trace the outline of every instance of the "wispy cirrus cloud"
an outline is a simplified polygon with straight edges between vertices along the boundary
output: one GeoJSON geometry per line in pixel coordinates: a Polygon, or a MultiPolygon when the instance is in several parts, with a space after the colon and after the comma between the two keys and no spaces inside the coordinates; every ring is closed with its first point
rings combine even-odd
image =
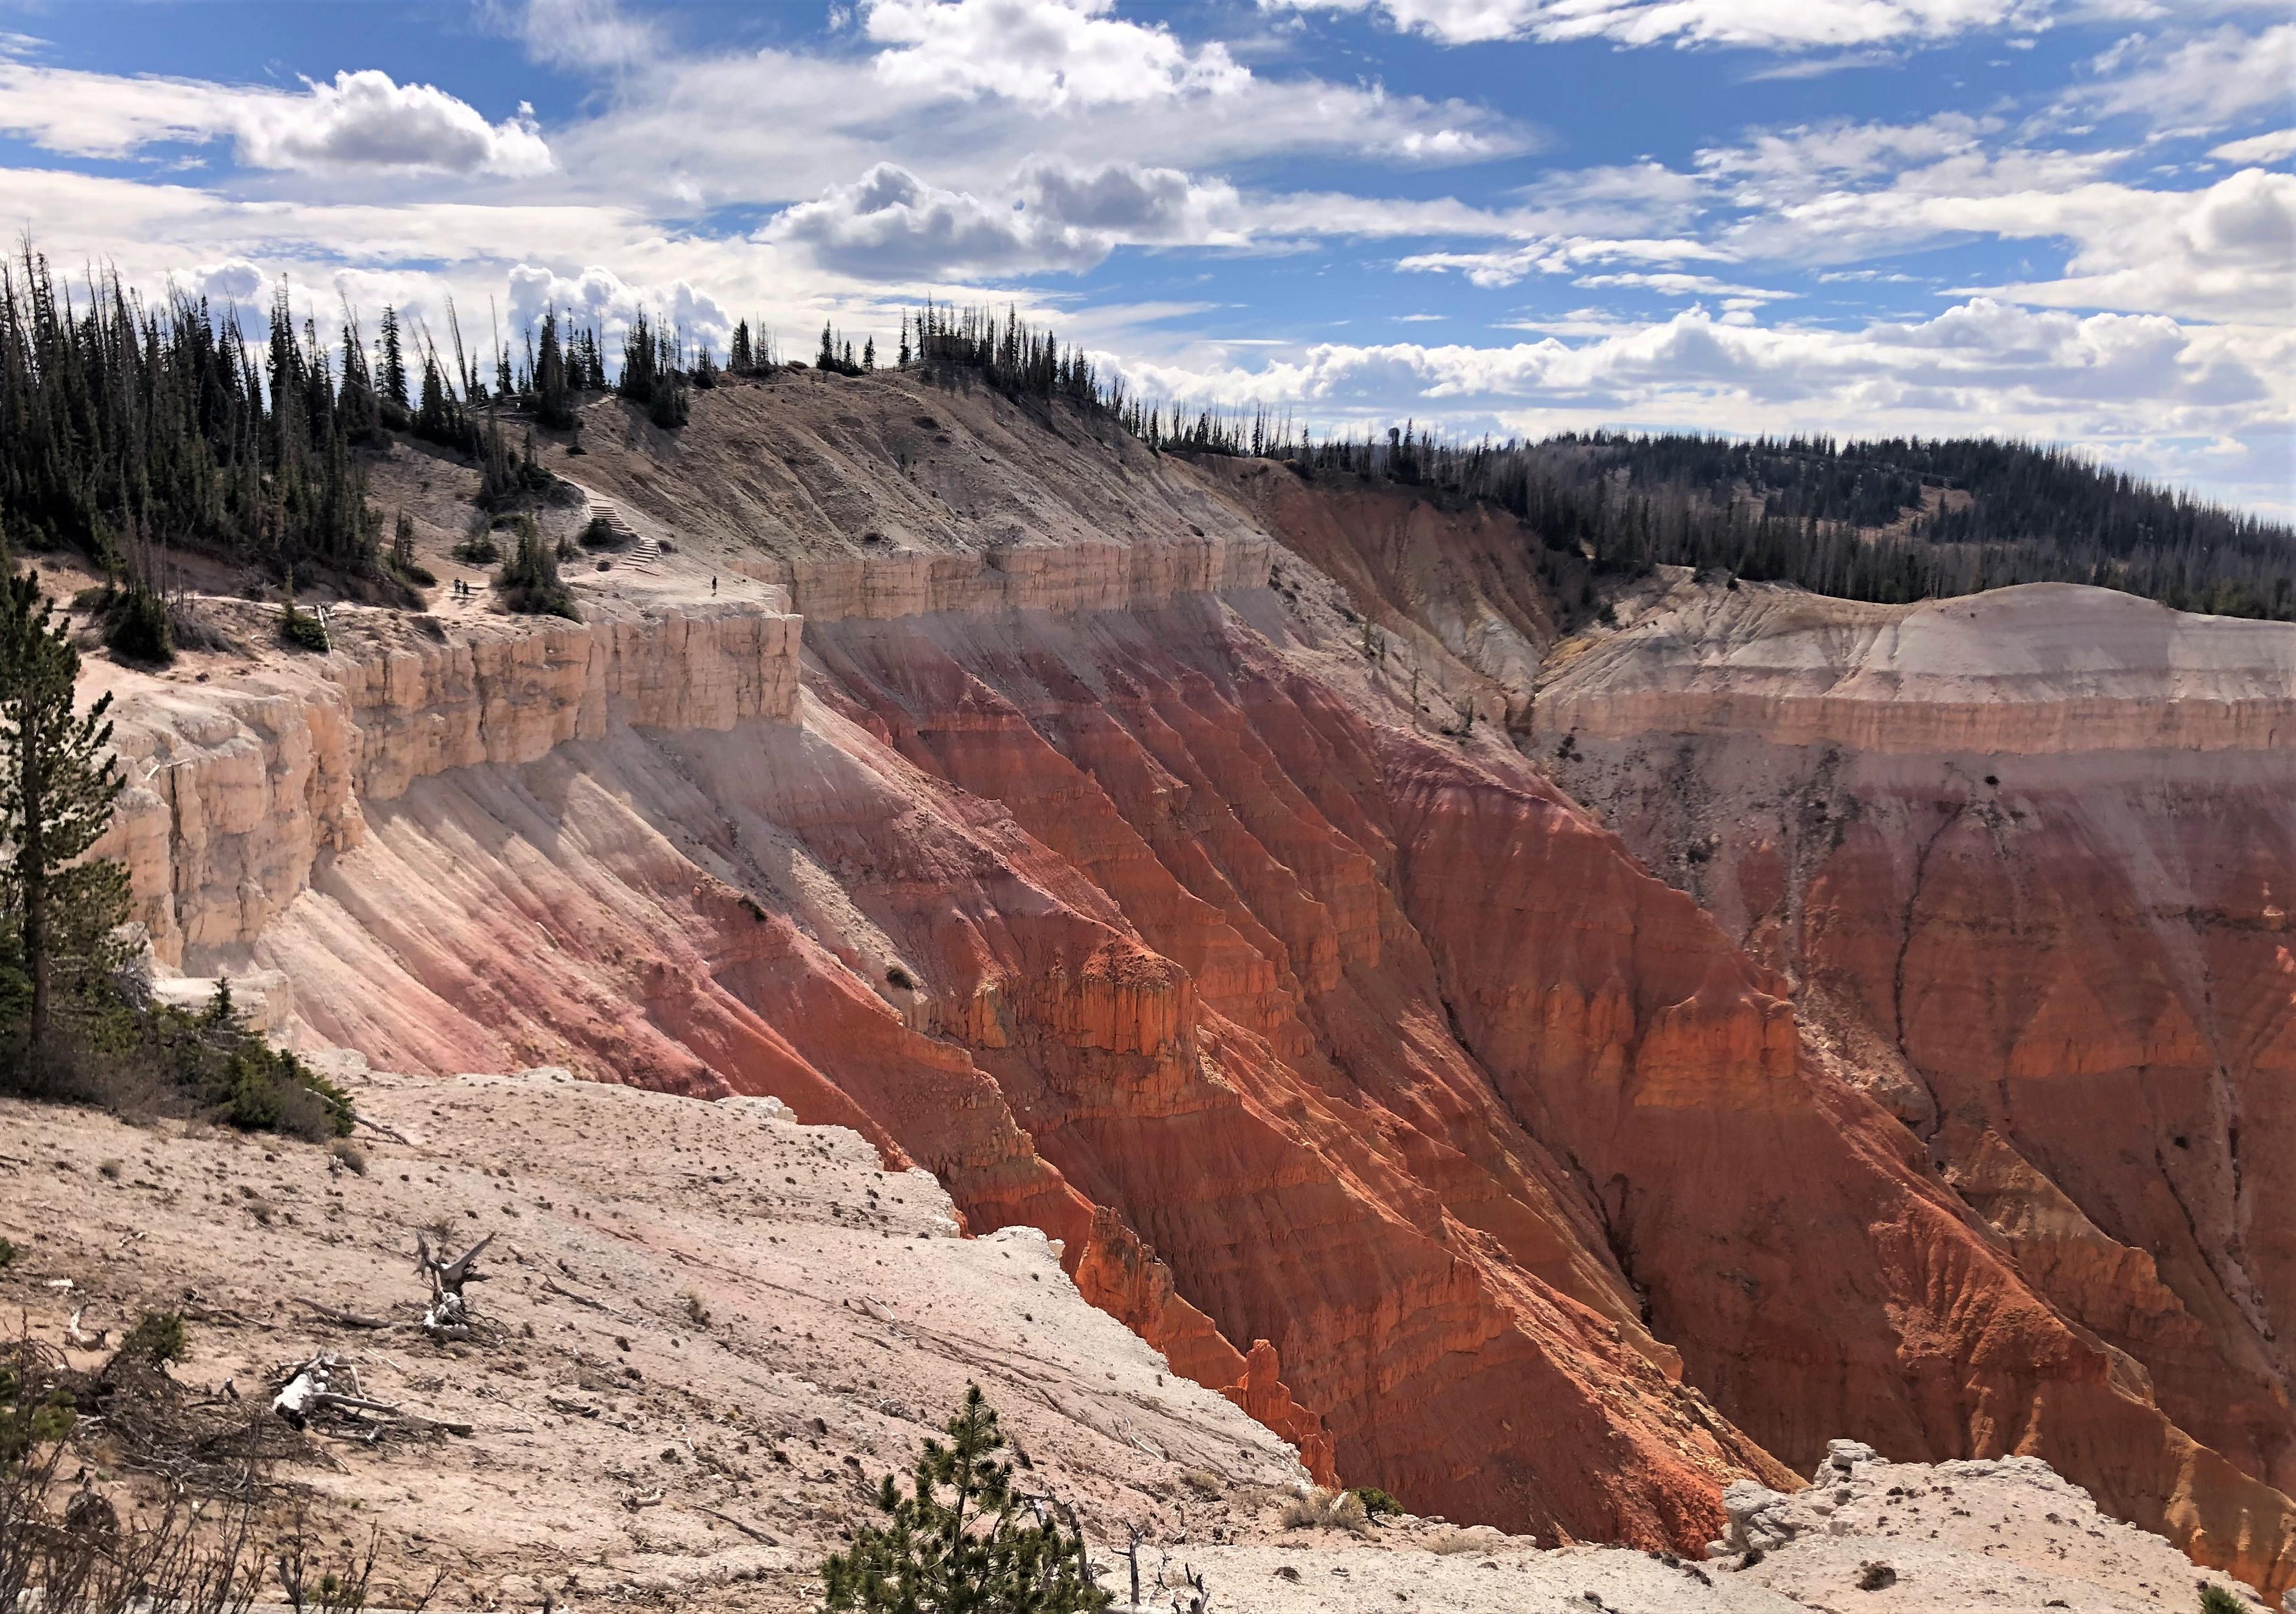
{"type": "Polygon", "coordinates": [[[1628,45],[1709,45],[1802,50],[1947,38],[1970,30],[2027,25],[2045,18],[2047,7],[2038,0],[1260,0],[1267,9],[1378,11],[1398,29],[1418,32],[1456,45],[1523,37],[1546,40],[1604,39],[1628,45]]]}

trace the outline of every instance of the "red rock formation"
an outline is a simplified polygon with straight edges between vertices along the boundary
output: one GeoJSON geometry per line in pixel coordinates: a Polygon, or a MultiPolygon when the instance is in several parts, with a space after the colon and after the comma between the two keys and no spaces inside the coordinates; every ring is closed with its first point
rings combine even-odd
{"type": "Polygon", "coordinates": [[[1275,1347],[1265,1339],[1255,1340],[1242,1377],[1221,1390],[1227,1399],[1296,1446],[1308,1471],[1321,1486],[1334,1487],[1339,1483],[1334,1467],[1332,1442],[1317,1420],[1299,1406],[1280,1380],[1280,1361],[1275,1347]]]}
{"type": "MultiPolygon", "coordinates": [[[[1658,881],[1488,729],[1439,740],[1402,703],[1403,668],[1368,655],[1316,579],[1191,596],[1140,555],[1113,554],[1062,583],[1064,605],[1117,588],[1132,610],[1029,611],[1022,561],[945,550],[901,571],[933,602],[1001,608],[808,620],[806,693],[792,723],[750,717],[726,731],[605,728],[521,765],[447,771],[367,808],[365,840],[325,859],[253,950],[307,980],[306,1019],[384,1063],[433,1069],[552,1061],[679,1090],[768,1092],[935,1171],[978,1229],[1026,1222],[1059,1239],[1079,1285],[1199,1378],[1282,1427],[1324,1472],[1384,1486],[1418,1509],[1569,1536],[1695,1549],[1719,1530],[1718,1486],[1741,1474],[1784,1486],[1827,1438],[1851,1434],[1907,1459],[2031,1449],[2106,1500],[2275,1587],[2288,1578],[2290,1503],[2164,1416],[2105,1342],[2019,1275],[2012,1244],[1943,1186],[1920,1143],[1802,1038],[1784,976],[1750,959],[1691,899],[1658,881]]],[[[1179,500],[1185,468],[1060,455],[1066,496],[1179,500]]],[[[865,512],[870,477],[906,520],[934,514],[906,476],[847,456],[835,509],[865,512]]],[[[1891,956],[1865,896],[1841,904],[1846,993],[1891,956]]],[[[1772,864],[1747,861],[1744,890],[1808,892],[1803,848],[1773,833],[1772,864]]],[[[1004,404],[934,400],[981,431],[1017,431],[1004,404]]],[[[918,408],[890,379],[837,406],[918,408]]],[[[1248,522],[1223,504],[1222,553],[1250,554],[1248,522]]],[[[1440,631],[1406,653],[1464,677],[1440,631]]],[[[2015,1171],[1994,1161],[2005,1223],[2015,1171]]]]}
{"type": "Polygon", "coordinates": [[[1790,973],[1822,1028],[1828,1057],[1923,1135],[1931,1164],[2059,1314],[2102,1346],[2114,1381],[2203,1444],[2185,1482],[2128,1474],[2111,1493],[2276,1589],[2287,1573],[2236,1526],[2200,1517],[2248,1482],[2296,1486],[2287,1328],[2296,1299],[2296,1185],[2288,1076],[2296,1067],[2296,1011],[2280,890],[2296,860],[2290,754],[2272,740],[2296,665],[2296,634],[2267,625],[2212,622],[2093,591],[2041,588],[1909,610],[1783,597],[1693,598],[1577,660],[1541,702],[1542,745],[1571,788],[1603,807],[1640,855],[1693,890],[1750,948],[1790,973]],[[1978,754],[1951,750],[1974,734],[2002,747],[1978,754]],[[2190,750],[2156,749],[2170,727],[2190,750]]]}

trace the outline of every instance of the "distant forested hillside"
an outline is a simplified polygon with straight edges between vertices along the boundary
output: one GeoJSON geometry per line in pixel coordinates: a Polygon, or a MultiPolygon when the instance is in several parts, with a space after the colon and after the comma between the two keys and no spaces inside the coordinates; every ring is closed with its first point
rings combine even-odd
{"type": "MultiPolygon", "coordinates": [[[[368,456],[389,450],[392,432],[419,438],[474,463],[489,507],[547,488],[552,478],[537,467],[530,427],[573,428],[578,403],[609,385],[598,333],[546,312],[519,364],[499,339],[490,356],[467,351],[449,299],[442,341],[385,307],[371,348],[357,309],[341,307],[339,336],[324,341],[308,312],[299,319],[283,283],[259,333],[243,328],[237,310],[175,292],[149,306],[107,270],[71,283],[29,247],[0,267],[0,563],[12,553],[71,553],[111,581],[103,608],[112,647],[144,660],[166,660],[178,627],[179,561],[188,555],[237,569],[248,588],[299,580],[384,602],[412,602],[425,575],[402,542],[386,546],[365,485],[368,456]],[[527,430],[522,450],[504,429],[527,430]]],[[[685,419],[687,387],[715,384],[713,358],[638,318],[624,339],[619,386],[667,426],[685,419]]],[[[736,335],[737,368],[752,350],[746,324],[736,335]]]]}
{"type": "Polygon", "coordinates": [[[1494,502],[1517,512],[1549,547],[1589,554],[1600,568],[1637,571],[1657,562],[1719,569],[1742,578],[1791,582],[1833,596],[1898,602],[2029,582],[2065,581],[2122,589],[2188,610],[2296,620],[2296,531],[2114,471],[2069,450],[1988,439],[1840,441],[1825,437],[1732,440],[1690,435],[1568,435],[1533,444],[1458,446],[1414,440],[1407,428],[1382,440],[1271,444],[1269,451],[1309,473],[1371,477],[1494,502]]]}

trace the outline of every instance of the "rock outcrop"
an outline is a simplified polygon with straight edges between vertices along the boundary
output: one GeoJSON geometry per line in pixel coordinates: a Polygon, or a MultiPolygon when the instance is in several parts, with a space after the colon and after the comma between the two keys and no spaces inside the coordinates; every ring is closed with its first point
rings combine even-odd
{"type": "MultiPolygon", "coordinates": [[[[588,622],[494,620],[455,635],[381,610],[337,607],[342,649],[316,661],[275,654],[255,667],[235,667],[228,683],[138,689],[115,726],[129,782],[102,853],[124,856],[133,876],[136,911],[162,961],[180,964],[185,951],[246,948],[306,886],[321,856],[353,850],[365,838],[363,803],[398,800],[418,781],[456,768],[532,763],[570,740],[602,737],[609,723],[722,732],[748,718],[787,718],[797,700],[800,621],[783,610],[695,604],[636,616],[596,615],[588,622]]],[[[205,609],[258,643],[270,627],[262,611],[217,601],[205,609]]]]}

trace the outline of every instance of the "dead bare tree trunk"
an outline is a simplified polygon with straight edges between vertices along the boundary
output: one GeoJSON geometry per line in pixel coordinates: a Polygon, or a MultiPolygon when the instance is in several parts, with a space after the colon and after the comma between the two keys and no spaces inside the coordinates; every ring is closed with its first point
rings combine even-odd
{"type": "Polygon", "coordinates": [[[464,1340],[471,1337],[472,1318],[463,1290],[465,1283],[485,1278],[476,1269],[477,1258],[494,1240],[491,1233],[452,1261],[443,1260],[444,1246],[434,1253],[423,1234],[417,1233],[417,1273],[429,1280],[432,1297],[422,1320],[422,1329],[435,1340],[464,1340]]]}

